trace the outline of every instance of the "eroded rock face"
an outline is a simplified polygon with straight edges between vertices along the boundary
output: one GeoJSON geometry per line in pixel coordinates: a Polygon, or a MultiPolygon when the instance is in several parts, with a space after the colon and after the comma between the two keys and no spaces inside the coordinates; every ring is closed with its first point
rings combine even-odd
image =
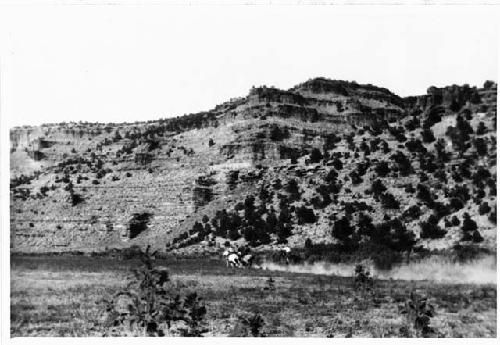
{"type": "Polygon", "coordinates": [[[450,112],[457,112],[468,104],[477,104],[481,103],[481,97],[487,97],[496,91],[496,83],[486,85],[489,87],[480,89],[466,85],[461,86],[455,85],[439,88],[432,86],[427,89],[427,95],[407,97],[403,100],[406,108],[407,108],[411,111],[422,111],[437,106],[443,106],[450,112]]]}
{"type": "MultiPolygon", "coordinates": [[[[71,123],[11,129],[11,178],[25,175],[29,177],[11,185],[11,248],[15,251],[61,251],[78,250],[91,251],[134,244],[151,243],[161,247],[195,221],[201,212],[214,212],[214,205],[230,205],[226,202],[245,188],[254,188],[264,170],[270,180],[275,174],[286,177],[288,165],[298,163],[307,166],[304,155],[309,155],[315,147],[321,151],[332,145],[332,137],[384,121],[398,121],[411,112],[420,112],[439,104],[447,108],[473,101],[476,94],[496,105],[496,85],[483,90],[461,87],[430,89],[427,95],[402,99],[386,89],[354,83],[316,78],[286,91],[270,87],[253,88],[247,96],[224,103],[207,112],[171,119],[132,124],[105,124],[71,123]],[[140,215],[147,215],[138,232],[137,220],[140,215]]],[[[297,168],[303,178],[314,178],[319,169],[297,168]]],[[[338,143],[338,152],[352,153],[346,142],[338,143]]]]}

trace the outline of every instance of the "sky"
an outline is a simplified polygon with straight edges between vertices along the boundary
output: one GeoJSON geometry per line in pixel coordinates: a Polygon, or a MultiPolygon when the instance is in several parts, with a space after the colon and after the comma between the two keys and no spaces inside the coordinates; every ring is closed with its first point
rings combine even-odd
{"type": "Polygon", "coordinates": [[[212,109],[216,105],[235,97],[245,96],[252,86],[267,85],[286,89],[314,77],[351,80],[385,87],[401,96],[424,94],[430,85],[441,86],[466,83],[481,86],[486,79],[498,80],[498,8],[493,6],[439,6],[416,7],[394,6],[191,6],[151,5],[104,6],[84,5],[5,6],[0,13],[2,117],[9,127],[67,121],[112,122],[130,122],[164,118],[212,109]]]}

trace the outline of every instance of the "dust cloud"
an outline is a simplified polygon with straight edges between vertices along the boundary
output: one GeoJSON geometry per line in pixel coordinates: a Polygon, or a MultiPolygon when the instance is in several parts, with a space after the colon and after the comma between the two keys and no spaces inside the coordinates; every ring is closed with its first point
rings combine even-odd
{"type": "MultiPolygon", "coordinates": [[[[415,281],[422,280],[433,281],[437,283],[460,284],[496,284],[497,278],[496,261],[496,257],[492,255],[465,263],[452,262],[452,260],[441,257],[433,257],[414,262],[407,264],[402,264],[395,266],[390,270],[378,270],[369,262],[362,262],[376,279],[391,280],[389,279],[415,281]]],[[[324,262],[318,262],[311,264],[295,264],[285,265],[269,262],[265,262],[259,267],[266,270],[293,272],[294,273],[304,273],[324,275],[330,275],[346,277],[352,277],[354,272],[354,264],[335,264],[324,262]]]]}

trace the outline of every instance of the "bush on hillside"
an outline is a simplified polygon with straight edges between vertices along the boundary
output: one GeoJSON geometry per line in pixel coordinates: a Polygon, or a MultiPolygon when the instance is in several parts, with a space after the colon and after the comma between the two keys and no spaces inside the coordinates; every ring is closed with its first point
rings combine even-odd
{"type": "Polygon", "coordinates": [[[445,229],[441,229],[438,224],[438,218],[432,215],[430,216],[429,216],[428,220],[421,223],[420,226],[421,228],[421,232],[420,237],[424,239],[437,239],[442,238],[446,235],[447,231],[445,229]]]}
{"type": "Polygon", "coordinates": [[[313,210],[303,205],[296,209],[297,222],[299,225],[307,223],[315,223],[316,221],[316,215],[315,215],[313,210]]]}

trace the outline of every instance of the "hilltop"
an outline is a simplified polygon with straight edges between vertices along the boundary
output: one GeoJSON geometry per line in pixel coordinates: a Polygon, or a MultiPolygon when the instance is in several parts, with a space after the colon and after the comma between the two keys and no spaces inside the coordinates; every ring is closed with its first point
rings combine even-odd
{"type": "Polygon", "coordinates": [[[467,85],[429,88],[426,95],[402,98],[384,88],[344,81],[315,78],[286,90],[269,87],[252,88],[247,96],[231,100],[205,112],[155,121],[115,124],[65,123],[11,129],[11,250],[16,252],[99,251],[148,244],[168,252],[216,251],[227,240],[264,249],[284,243],[296,248],[308,248],[319,255],[332,255],[332,247],[343,253],[360,251],[402,253],[410,250],[449,249],[459,244],[496,251],[496,83],[488,81],[480,88],[467,85]]]}

